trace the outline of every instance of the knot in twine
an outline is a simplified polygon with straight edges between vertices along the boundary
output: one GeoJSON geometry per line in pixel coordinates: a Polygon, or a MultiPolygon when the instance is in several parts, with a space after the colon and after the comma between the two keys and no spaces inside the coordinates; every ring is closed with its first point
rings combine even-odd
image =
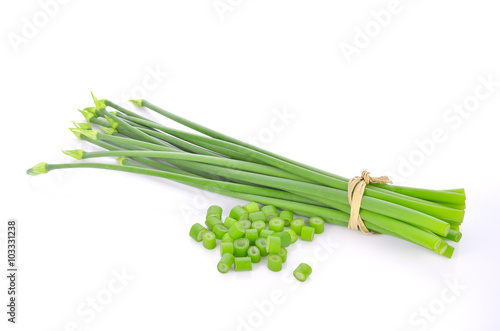
{"type": "Polygon", "coordinates": [[[362,198],[365,190],[366,185],[373,183],[388,184],[392,184],[392,182],[387,176],[375,177],[371,177],[369,172],[365,169],[360,176],[356,176],[349,180],[348,185],[348,197],[349,203],[351,207],[350,218],[348,224],[348,228],[358,231],[359,230],[365,235],[372,234],[366,227],[363,221],[360,216],[360,210],[362,198]]]}

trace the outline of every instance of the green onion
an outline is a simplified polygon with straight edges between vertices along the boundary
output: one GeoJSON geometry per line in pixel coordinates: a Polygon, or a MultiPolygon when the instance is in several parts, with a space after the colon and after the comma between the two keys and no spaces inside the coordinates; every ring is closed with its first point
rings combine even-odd
{"type": "MultiPolygon", "coordinates": [[[[230,270],[231,266],[235,260],[234,256],[230,253],[226,253],[224,254],[223,254],[217,266],[218,271],[222,273],[226,273],[230,270]]],[[[236,269],[236,264],[235,267],[236,269]]]]}
{"type": "Polygon", "coordinates": [[[202,236],[203,232],[207,230],[204,226],[198,223],[195,223],[191,228],[189,234],[192,238],[198,242],[201,242],[202,240],[202,236]]]}
{"type": "Polygon", "coordinates": [[[261,231],[265,229],[266,229],[266,223],[263,221],[256,221],[252,223],[251,227],[259,232],[259,236],[261,232],[261,231]]]}
{"type": "Polygon", "coordinates": [[[250,222],[247,218],[246,220],[242,220],[238,221],[243,227],[244,229],[248,229],[251,228],[252,222],[250,222]]]}
{"type": "Polygon", "coordinates": [[[291,235],[289,232],[285,231],[280,231],[282,232],[276,232],[271,235],[274,236],[275,236],[280,238],[282,247],[288,247],[291,243],[291,235]]]}
{"type": "Polygon", "coordinates": [[[225,218],[224,223],[224,227],[225,225],[228,229],[236,222],[237,222],[236,220],[228,216],[228,217],[225,218]]]}
{"type": "Polygon", "coordinates": [[[294,230],[290,229],[285,229],[284,231],[289,233],[291,238],[291,242],[290,243],[292,244],[296,242],[298,238],[298,237],[294,230]]]}
{"type": "Polygon", "coordinates": [[[260,231],[259,236],[262,237],[267,238],[267,237],[272,235],[274,232],[274,231],[266,229],[264,229],[260,231]]]}
{"type": "Polygon", "coordinates": [[[302,227],[301,235],[301,239],[305,241],[312,241],[314,237],[315,231],[316,230],[312,227],[308,226],[303,226],[305,227],[302,227]]]}
{"type": "Polygon", "coordinates": [[[250,214],[261,211],[260,210],[259,206],[256,202],[252,202],[248,204],[243,206],[243,209],[247,211],[250,214]]]}
{"type": "Polygon", "coordinates": [[[216,205],[213,205],[209,207],[207,211],[207,218],[210,216],[217,216],[220,220],[222,216],[222,211],[223,211],[221,207],[216,205]]]}
{"type": "Polygon", "coordinates": [[[210,231],[204,231],[202,235],[203,245],[205,248],[210,249],[210,250],[215,248],[216,246],[216,237],[214,233],[210,231]]]}
{"type": "Polygon", "coordinates": [[[245,232],[245,228],[244,227],[240,222],[236,222],[229,228],[228,232],[230,237],[235,240],[240,238],[244,236],[245,232]]]}
{"type": "Polygon", "coordinates": [[[313,227],[315,230],[315,234],[320,234],[324,232],[324,220],[320,217],[316,216],[309,218],[309,226],[313,227]]]}
{"type": "Polygon", "coordinates": [[[261,211],[257,211],[259,212],[254,212],[249,214],[249,218],[252,222],[261,221],[266,221],[266,218],[263,212],[261,211]]]}
{"type": "Polygon", "coordinates": [[[205,222],[206,226],[212,231],[215,226],[215,225],[219,224],[223,225],[222,221],[216,216],[210,215],[212,216],[208,216],[205,222]]]}
{"type": "Polygon", "coordinates": [[[222,224],[217,224],[213,227],[212,232],[216,235],[216,239],[217,239],[221,240],[222,238],[228,231],[227,227],[226,227],[222,224]]]}
{"type": "Polygon", "coordinates": [[[253,244],[254,246],[255,242],[259,236],[259,233],[257,229],[251,228],[253,229],[246,229],[245,234],[245,238],[247,238],[252,246],[253,244]]]}
{"type": "Polygon", "coordinates": [[[248,250],[248,257],[250,257],[253,264],[254,263],[259,263],[261,260],[261,253],[258,247],[254,246],[250,246],[248,250]]]}
{"type": "Polygon", "coordinates": [[[256,240],[255,245],[259,250],[260,251],[260,255],[264,257],[268,255],[268,253],[266,248],[267,244],[267,238],[261,237],[260,237],[256,240]]]}
{"type": "Polygon", "coordinates": [[[238,238],[240,239],[236,239],[233,243],[234,249],[234,256],[237,257],[243,257],[247,256],[247,252],[250,245],[250,242],[248,238],[238,238]]]}
{"type": "Polygon", "coordinates": [[[251,271],[252,269],[252,261],[250,257],[235,257],[234,262],[234,270],[237,271],[251,271]]]}
{"type": "Polygon", "coordinates": [[[266,218],[266,220],[270,220],[271,219],[278,216],[277,210],[276,207],[275,207],[271,205],[266,205],[261,208],[261,210],[264,214],[266,218]]]}
{"type": "Polygon", "coordinates": [[[290,226],[290,223],[294,216],[292,212],[287,210],[283,210],[279,213],[279,217],[283,219],[284,221],[284,225],[286,226],[290,226]]]}
{"type": "Polygon", "coordinates": [[[222,238],[221,241],[223,243],[228,242],[233,243],[234,241],[234,239],[230,237],[229,233],[225,233],[222,238]]]}
{"type": "Polygon", "coordinates": [[[305,222],[303,218],[296,218],[291,221],[291,228],[297,235],[301,235],[302,229],[305,225],[305,222]]]}
{"type": "Polygon", "coordinates": [[[287,252],[286,248],[282,247],[281,247],[278,254],[281,258],[283,263],[285,263],[287,259],[287,252]]]}
{"type": "Polygon", "coordinates": [[[226,253],[234,254],[234,250],[233,243],[231,242],[222,242],[220,246],[221,256],[222,256],[226,253]]]}
{"type": "Polygon", "coordinates": [[[309,277],[312,272],[312,268],[308,265],[306,263],[302,263],[294,270],[293,274],[296,279],[302,282],[303,282],[309,277]]]}
{"type": "Polygon", "coordinates": [[[269,253],[279,253],[279,250],[281,246],[281,241],[280,237],[278,237],[270,235],[270,236],[267,237],[266,250],[269,253]]]}
{"type": "Polygon", "coordinates": [[[248,218],[249,212],[244,209],[240,206],[235,206],[235,207],[231,209],[230,214],[229,216],[239,221],[242,220],[247,220],[248,218]]]}
{"type": "Polygon", "coordinates": [[[275,217],[270,220],[269,221],[269,230],[276,231],[274,232],[279,232],[284,230],[284,220],[278,217],[275,217]]]}
{"type": "Polygon", "coordinates": [[[268,258],[268,266],[269,270],[276,272],[282,270],[282,262],[283,264],[282,258],[277,254],[270,254],[268,258]]]}

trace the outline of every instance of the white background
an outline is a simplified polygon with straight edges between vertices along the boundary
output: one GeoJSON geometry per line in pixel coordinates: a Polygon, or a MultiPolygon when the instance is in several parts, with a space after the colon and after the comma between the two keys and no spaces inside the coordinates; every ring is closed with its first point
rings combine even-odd
{"type": "Polygon", "coordinates": [[[457,116],[448,109],[474,99],[483,78],[500,83],[499,4],[493,1],[401,1],[383,28],[370,13],[393,8],[389,1],[221,1],[232,9],[221,16],[210,1],[69,1],[56,7],[46,23],[40,2],[30,1],[2,2],[0,10],[2,56],[0,86],[2,106],[0,208],[2,252],[5,252],[5,230],[8,217],[19,221],[19,313],[17,326],[5,322],[6,280],[0,281],[1,330],[87,330],[188,329],[219,330],[498,330],[499,282],[498,158],[500,90],[499,85],[472,110],[457,116]],[[132,95],[142,93],[153,102],[187,118],[246,141],[256,139],[264,148],[347,177],[358,175],[365,167],[376,175],[389,174],[397,176],[400,184],[437,189],[466,187],[468,208],[462,230],[464,235],[451,261],[415,245],[387,236],[366,236],[332,225],[316,241],[292,247],[283,272],[271,273],[262,263],[252,273],[217,273],[218,250],[208,251],[187,236],[191,223],[202,221],[205,208],[214,203],[228,210],[241,201],[203,193],[168,181],[97,170],[62,171],[31,178],[24,171],[38,162],[72,162],[60,149],[91,148],[67,131],[72,120],[84,121],[77,110],[92,105],[90,89],[99,97],[123,102],[132,95]],[[315,261],[313,275],[304,283],[288,281],[294,267],[306,259],[315,261]],[[87,299],[100,296],[99,311],[90,312],[87,299]],[[372,35],[360,45],[359,29],[371,28],[372,35]],[[114,284],[115,273],[124,272],[133,279],[114,284]],[[358,45],[356,53],[347,58],[340,48],[358,45]],[[435,129],[446,138],[429,143],[435,129]],[[415,143],[427,141],[425,155],[415,143]],[[108,298],[110,281],[118,290],[108,298]],[[28,25],[34,21],[40,27],[30,33],[28,25]],[[288,119],[272,125],[286,111],[288,119]],[[423,317],[421,309],[429,309],[431,316],[423,317]],[[452,283],[458,288],[455,293],[447,290],[452,283]]]}

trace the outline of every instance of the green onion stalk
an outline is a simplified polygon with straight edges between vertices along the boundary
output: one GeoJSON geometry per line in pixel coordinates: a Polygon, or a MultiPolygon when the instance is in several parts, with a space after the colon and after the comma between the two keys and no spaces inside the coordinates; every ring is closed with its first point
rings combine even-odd
{"type": "MultiPolygon", "coordinates": [[[[329,224],[347,226],[351,214],[347,194],[349,179],[309,166],[230,137],[169,112],[143,99],[131,100],[136,105],[154,112],[197,132],[191,133],[166,126],[105,99],[98,100],[93,95],[95,106],[80,110],[88,123],[74,123],[76,127],[70,129],[77,137],[104,149],[96,152],[87,152],[83,150],[71,150],[62,152],[79,160],[115,157],[119,164],[100,163],[38,164],[27,171],[31,175],[43,174],[53,170],[71,168],[89,168],[119,171],[162,178],[228,196],[272,206],[308,217],[320,216],[329,224]]],[[[391,235],[419,245],[451,259],[454,249],[448,242],[459,242],[462,236],[459,228],[464,219],[466,193],[463,189],[433,190],[383,184],[368,184],[361,202],[360,215],[368,229],[373,232],[391,235]]],[[[207,233],[205,241],[207,245],[212,246],[212,239],[207,233]]]]}

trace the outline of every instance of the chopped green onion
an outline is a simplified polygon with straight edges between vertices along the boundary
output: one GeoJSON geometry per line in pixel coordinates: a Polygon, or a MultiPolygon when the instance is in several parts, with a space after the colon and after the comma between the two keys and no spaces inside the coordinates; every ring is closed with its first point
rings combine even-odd
{"type": "Polygon", "coordinates": [[[266,229],[266,223],[263,221],[256,221],[252,223],[251,227],[258,230],[259,233],[259,235],[262,230],[266,229]]]}
{"type": "Polygon", "coordinates": [[[274,232],[279,232],[284,230],[284,220],[278,217],[275,217],[270,220],[269,221],[269,230],[276,231],[274,232]]]}
{"type": "Polygon", "coordinates": [[[202,233],[207,230],[204,226],[199,223],[195,223],[191,228],[189,234],[192,238],[198,242],[201,242],[203,238],[202,237],[202,233]]]}
{"type": "Polygon", "coordinates": [[[221,219],[222,215],[222,211],[223,211],[221,207],[216,205],[213,205],[209,207],[207,211],[207,218],[210,216],[215,216],[221,219]]]}
{"type": "Polygon", "coordinates": [[[301,235],[302,228],[305,226],[305,222],[303,218],[296,218],[291,221],[291,229],[294,230],[297,235],[301,235]]]}
{"type": "Polygon", "coordinates": [[[285,229],[284,231],[289,233],[291,237],[291,244],[295,243],[297,241],[298,237],[294,230],[292,229],[285,229]]]}
{"type": "Polygon", "coordinates": [[[304,226],[302,229],[301,234],[301,239],[305,241],[312,241],[314,237],[315,231],[316,230],[312,227],[308,226],[304,226]]]}
{"type": "Polygon", "coordinates": [[[309,277],[312,272],[312,268],[308,265],[306,263],[302,263],[294,270],[293,274],[296,279],[302,282],[303,282],[309,277]]]}
{"type": "Polygon", "coordinates": [[[280,237],[278,237],[270,235],[270,236],[267,237],[266,250],[269,253],[274,253],[278,254],[281,246],[281,241],[280,237]]]}
{"type": "Polygon", "coordinates": [[[235,240],[240,238],[244,236],[245,232],[245,228],[244,228],[243,224],[239,223],[240,222],[236,222],[229,228],[228,232],[230,237],[235,240]]]}
{"type": "Polygon", "coordinates": [[[274,231],[266,229],[264,229],[260,231],[259,236],[262,237],[266,238],[274,233],[274,231]]]}
{"type": "Polygon", "coordinates": [[[266,248],[267,242],[267,238],[261,237],[260,237],[256,240],[255,245],[259,250],[260,251],[260,255],[264,257],[268,255],[267,249],[266,248]]]}
{"type": "Polygon", "coordinates": [[[252,246],[255,242],[259,236],[259,233],[257,229],[246,229],[245,234],[245,238],[247,238],[252,246]]]}
{"type": "Polygon", "coordinates": [[[248,220],[239,220],[241,221],[237,221],[246,229],[247,229],[251,228],[251,224],[253,223],[248,220]]]}
{"type": "Polygon", "coordinates": [[[268,258],[268,266],[269,270],[276,272],[282,270],[282,262],[283,264],[282,258],[277,254],[270,254],[268,258]]]}
{"type": "Polygon", "coordinates": [[[233,255],[234,253],[234,251],[233,242],[222,242],[220,246],[221,256],[225,255],[223,254],[225,253],[229,253],[233,255]]]}
{"type": "Polygon", "coordinates": [[[243,257],[247,256],[247,254],[250,243],[249,239],[245,238],[238,238],[240,239],[236,239],[233,243],[234,249],[234,256],[237,257],[243,257]]]}
{"type": "Polygon", "coordinates": [[[266,221],[266,218],[263,212],[262,211],[258,211],[258,212],[251,213],[249,214],[249,218],[252,222],[259,221],[266,221]]]}
{"type": "Polygon", "coordinates": [[[231,266],[235,260],[234,256],[230,253],[226,253],[224,254],[223,254],[217,266],[218,271],[222,273],[226,273],[230,270],[231,266]]]}
{"type": "Polygon", "coordinates": [[[234,242],[234,239],[230,237],[229,233],[225,233],[222,238],[221,241],[222,243],[229,242],[231,243],[234,242]]]}
{"type": "Polygon", "coordinates": [[[225,218],[224,223],[224,227],[225,225],[228,229],[236,222],[238,221],[234,219],[228,216],[228,217],[225,218]]]}
{"type": "Polygon", "coordinates": [[[314,216],[309,219],[309,226],[313,227],[315,230],[315,234],[320,234],[324,232],[324,221],[321,217],[315,216],[314,216]]]}
{"type": "Polygon", "coordinates": [[[282,262],[285,263],[287,259],[287,252],[286,248],[282,247],[281,247],[278,254],[282,259],[282,262]]]}
{"type": "Polygon", "coordinates": [[[252,269],[252,261],[250,257],[235,257],[234,262],[234,270],[237,271],[251,271],[252,269]]]}
{"type": "Polygon", "coordinates": [[[211,215],[213,216],[208,216],[205,222],[206,226],[211,230],[213,230],[214,226],[217,224],[223,224],[221,220],[216,216],[215,216],[211,215]]]}
{"type": "Polygon", "coordinates": [[[290,211],[286,210],[282,210],[279,214],[279,217],[283,219],[284,221],[285,226],[289,226],[291,221],[293,218],[294,214],[290,211]]]}
{"type": "Polygon", "coordinates": [[[274,236],[280,237],[282,247],[288,247],[291,243],[291,236],[289,232],[285,231],[280,231],[282,232],[276,232],[271,235],[274,236]]]}
{"type": "Polygon", "coordinates": [[[270,220],[271,219],[278,216],[277,210],[276,207],[275,207],[271,205],[266,205],[261,208],[261,210],[264,214],[266,218],[266,220],[270,220]]]}
{"type": "Polygon", "coordinates": [[[259,206],[256,202],[252,202],[248,204],[243,206],[243,210],[244,209],[250,214],[256,212],[258,212],[260,210],[259,206]]]}
{"type": "Polygon", "coordinates": [[[210,231],[204,231],[202,235],[203,241],[203,246],[208,249],[214,249],[216,246],[216,237],[214,233],[210,231]]]}
{"type": "Polygon", "coordinates": [[[216,235],[216,239],[217,239],[221,240],[224,234],[226,234],[228,231],[227,227],[226,227],[222,224],[217,224],[213,227],[212,232],[216,235]]]}
{"type": "Polygon", "coordinates": [[[248,211],[247,211],[240,206],[235,206],[235,207],[231,209],[229,216],[239,221],[248,219],[248,215],[249,215],[248,211]]]}
{"type": "Polygon", "coordinates": [[[261,253],[258,247],[254,246],[250,246],[248,250],[248,257],[250,257],[253,264],[254,263],[259,263],[261,260],[261,253]]]}
{"type": "Polygon", "coordinates": [[[454,247],[448,245],[448,246],[445,251],[442,255],[448,258],[451,258],[453,254],[454,250],[454,247]]]}

